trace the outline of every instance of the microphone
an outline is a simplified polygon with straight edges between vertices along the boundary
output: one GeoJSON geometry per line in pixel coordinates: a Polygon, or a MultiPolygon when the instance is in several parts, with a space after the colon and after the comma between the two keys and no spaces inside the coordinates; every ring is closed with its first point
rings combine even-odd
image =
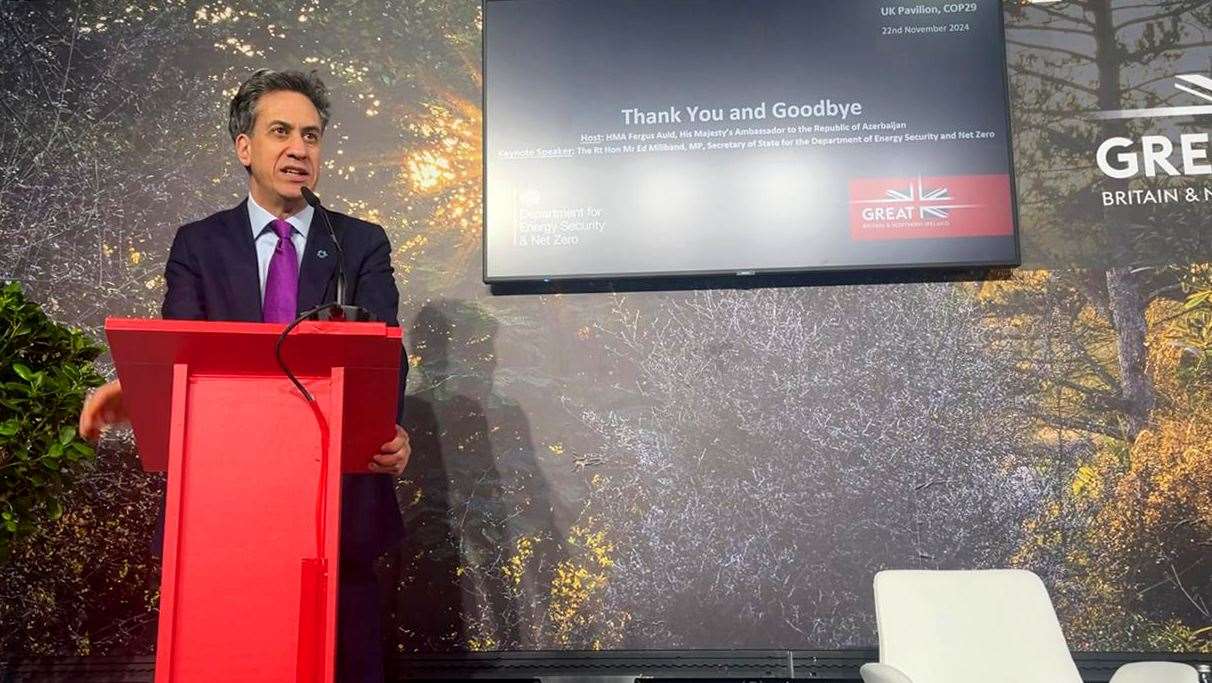
{"type": "Polygon", "coordinates": [[[315,398],[298,379],[283,358],[282,351],[288,335],[305,320],[342,322],[366,322],[375,320],[373,314],[364,308],[348,304],[346,298],[347,294],[343,250],[327,212],[322,206],[318,197],[308,187],[301,187],[301,193],[306,202],[321,216],[333,244],[337,259],[336,284],[336,302],[325,303],[303,312],[283,330],[276,342],[274,352],[278,364],[288,378],[308,402],[315,403],[315,398]]]}
{"type": "Polygon", "coordinates": [[[327,212],[316,195],[307,186],[301,186],[301,193],[305,201],[320,215],[334,246],[337,260],[336,283],[336,304],[327,304],[313,311],[312,318],[318,320],[349,321],[373,321],[373,315],[364,308],[350,305],[347,299],[347,280],[345,270],[343,249],[327,212]]]}

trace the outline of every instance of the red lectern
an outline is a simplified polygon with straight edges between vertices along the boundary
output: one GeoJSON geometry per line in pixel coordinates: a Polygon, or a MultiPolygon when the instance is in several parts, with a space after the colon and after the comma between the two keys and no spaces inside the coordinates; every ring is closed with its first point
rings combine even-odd
{"type": "Polygon", "coordinates": [[[381,323],[304,322],[291,332],[283,346],[283,359],[316,400],[310,404],[279,368],[273,349],[284,326],[275,324],[121,319],[110,318],[105,326],[144,468],[168,473],[159,628],[155,683],[245,682],[324,683],[334,681],[341,472],[366,473],[370,458],[394,433],[401,330],[381,323]]]}

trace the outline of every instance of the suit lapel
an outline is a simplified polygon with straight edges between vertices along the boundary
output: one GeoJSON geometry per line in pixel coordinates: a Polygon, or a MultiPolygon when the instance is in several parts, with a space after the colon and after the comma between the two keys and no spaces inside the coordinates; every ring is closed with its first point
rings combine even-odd
{"type": "Polygon", "coordinates": [[[233,209],[226,213],[224,220],[229,246],[228,252],[232,257],[226,265],[230,276],[230,287],[229,292],[233,308],[232,313],[233,319],[241,321],[260,322],[262,318],[260,281],[256,249],[249,220],[246,200],[233,209]]]}
{"type": "MultiPolygon", "coordinates": [[[[325,303],[325,295],[334,276],[337,263],[337,252],[317,210],[313,213],[300,270],[298,290],[298,309],[300,313],[325,303]]],[[[339,234],[340,226],[339,220],[333,220],[334,228],[339,234]]]]}

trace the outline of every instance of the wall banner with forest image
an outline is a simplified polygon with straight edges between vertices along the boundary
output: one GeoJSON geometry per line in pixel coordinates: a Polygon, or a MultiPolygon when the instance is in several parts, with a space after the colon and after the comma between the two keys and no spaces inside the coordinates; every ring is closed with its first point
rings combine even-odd
{"type": "MultiPolygon", "coordinates": [[[[78,327],[99,343],[105,316],[157,316],[164,289],[163,266],[176,227],[240,202],[247,185],[225,129],[228,103],[239,83],[258,67],[314,69],[329,86],[335,111],[324,137],[320,192],[327,206],[383,224],[390,238],[411,367],[406,413],[414,455],[396,490],[409,533],[380,569],[389,582],[388,635],[396,651],[787,648],[824,649],[875,645],[872,575],[883,568],[1025,567],[1043,576],[1074,650],[1212,652],[1212,233],[1208,216],[1212,78],[1212,4],[1204,0],[1003,1],[1023,267],[1008,272],[843,279],[825,286],[642,288],[495,296],[481,283],[481,6],[460,0],[324,3],[313,0],[169,0],[155,3],[62,1],[0,4],[0,272],[59,325],[78,327]]],[[[129,432],[117,431],[66,469],[52,501],[27,501],[38,523],[0,539],[0,656],[148,654],[155,645],[159,566],[151,547],[162,480],[141,471],[129,432]]],[[[14,456],[1,448],[0,477],[14,456]]],[[[82,365],[75,385],[95,380],[82,365]]]]}

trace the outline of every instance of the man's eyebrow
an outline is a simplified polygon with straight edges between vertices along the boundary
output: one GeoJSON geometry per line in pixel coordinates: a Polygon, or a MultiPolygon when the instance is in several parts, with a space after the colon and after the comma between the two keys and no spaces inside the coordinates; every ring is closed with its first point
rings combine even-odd
{"type": "MultiPolygon", "coordinates": [[[[266,125],[270,128],[277,126],[281,126],[289,130],[294,130],[295,126],[286,121],[280,120],[271,120],[266,125]]],[[[309,125],[301,127],[304,132],[314,132],[318,133],[321,132],[321,126],[309,125]]]]}

